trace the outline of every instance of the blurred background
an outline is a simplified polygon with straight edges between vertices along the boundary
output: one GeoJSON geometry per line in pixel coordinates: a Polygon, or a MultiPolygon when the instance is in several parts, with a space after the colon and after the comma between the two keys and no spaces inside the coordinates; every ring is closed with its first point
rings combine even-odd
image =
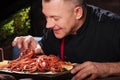
{"type": "MultiPolygon", "coordinates": [[[[12,48],[11,43],[13,39],[17,36],[26,35],[31,35],[37,37],[41,37],[43,35],[42,32],[42,31],[45,26],[46,21],[44,16],[42,12],[41,13],[42,8],[41,3],[42,0],[0,0],[0,31],[0,48],[3,48],[5,56],[5,59],[11,59],[12,53],[12,48]]],[[[102,8],[108,10],[117,14],[120,15],[120,0],[84,0],[89,4],[91,4],[102,8]]]]}

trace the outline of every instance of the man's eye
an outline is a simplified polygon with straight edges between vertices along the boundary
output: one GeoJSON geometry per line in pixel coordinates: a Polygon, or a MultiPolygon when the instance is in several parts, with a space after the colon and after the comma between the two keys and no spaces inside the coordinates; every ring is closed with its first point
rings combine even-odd
{"type": "Polygon", "coordinates": [[[58,18],[54,18],[55,21],[58,21],[60,19],[58,18]]]}

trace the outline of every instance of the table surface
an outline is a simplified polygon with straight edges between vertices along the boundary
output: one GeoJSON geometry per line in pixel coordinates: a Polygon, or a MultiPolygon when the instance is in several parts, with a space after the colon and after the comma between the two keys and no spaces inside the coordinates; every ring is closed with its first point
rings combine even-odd
{"type": "MultiPolygon", "coordinates": [[[[48,76],[46,77],[47,76],[35,75],[27,75],[23,74],[9,73],[0,71],[0,74],[6,74],[14,76],[17,80],[22,79],[26,80],[24,79],[38,80],[71,80],[71,79],[73,75],[72,75],[69,73],[62,75],[49,77],[48,76]]],[[[97,80],[120,80],[120,76],[115,76],[113,77],[108,77],[100,79],[94,79],[97,80]]],[[[85,80],[87,80],[86,78],[85,80]]]]}

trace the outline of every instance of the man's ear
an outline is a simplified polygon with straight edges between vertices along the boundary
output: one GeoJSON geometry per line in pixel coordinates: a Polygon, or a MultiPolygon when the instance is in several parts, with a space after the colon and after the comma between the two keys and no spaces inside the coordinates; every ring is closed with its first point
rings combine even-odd
{"type": "Polygon", "coordinates": [[[83,14],[83,8],[79,6],[77,7],[75,7],[74,11],[76,15],[76,19],[81,19],[81,18],[83,14]]]}

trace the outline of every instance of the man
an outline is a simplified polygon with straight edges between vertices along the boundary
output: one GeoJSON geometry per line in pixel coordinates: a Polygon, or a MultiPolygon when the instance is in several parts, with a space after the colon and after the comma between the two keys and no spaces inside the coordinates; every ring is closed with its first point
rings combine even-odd
{"type": "Polygon", "coordinates": [[[62,60],[70,61],[74,63],[80,63],[79,65],[74,68],[71,72],[71,73],[75,75],[71,80],[82,80],[86,78],[89,80],[92,80],[96,78],[102,78],[110,76],[116,76],[120,75],[120,47],[120,17],[114,14],[96,7],[88,5],[85,4],[83,0],[42,0],[43,13],[45,14],[47,22],[46,24],[46,28],[44,31],[44,35],[42,39],[39,43],[34,40],[32,36],[26,36],[16,37],[13,42],[13,46],[17,46],[22,50],[29,48],[34,49],[36,53],[54,54],[55,55],[61,57],[62,60]]]}

